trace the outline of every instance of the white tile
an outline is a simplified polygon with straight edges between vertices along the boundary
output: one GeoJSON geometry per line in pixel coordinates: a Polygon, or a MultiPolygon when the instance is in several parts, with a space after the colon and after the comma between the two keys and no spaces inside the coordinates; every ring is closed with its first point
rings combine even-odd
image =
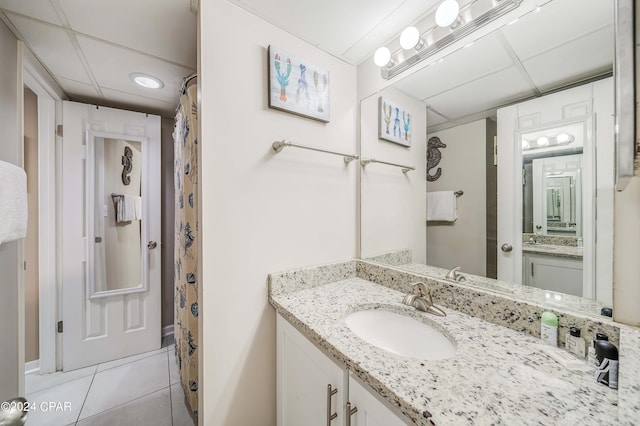
{"type": "Polygon", "coordinates": [[[420,70],[396,83],[395,87],[412,97],[420,99],[428,98],[476,79],[499,71],[513,65],[513,61],[496,35],[488,35],[466,48],[461,49],[444,58],[443,63],[436,63],[420,70]]]}
{"type": "Polygon", "coordinates": [[[61,25],[61,22],[54,8],[49,0],[32,0],[28,1],[22,0],[0,0],[0,8],[12,11],[44,21],[52,23],[57,25],[61,25]]]}
{"type": "Polygon", "coordinates": [[[97,366],[88,367],[68,372],[59,372],[41,375],[37,374],[30,374],[25,376],[25,393],[29,394],[78,379],[84,377],[91,376],[96,372],[97,366]]]}
{"type": "Polygon", "coordinates": [[[183,389],[180,384],[175,384],[171,386],[171,402],[173,421],[173,426],[194,426],[195,424],[185,398],[183,389]]]}
{"type": "Polygon", "coordinates": [[[170,390],[167,388],[126,403],[104,412],[77,422],[77,426],[110,426],[114,425],[127,426],[153,425],[154,426],[172,426],[172,420],[170,398],[170,390]]]}
{"type": "Polygon", "coordinates": [[[98,365],[97,372],[102,372],[106,370],[146,358],[166,352],[166,348],[162,348],[160,349],[144,353],[107,362],[98,365]]]}
{"type": "Polygon", "coordinates": [[[105,88],[172,103],[177,103],[182,82],[182,78],[191,73],[194,69],[176,65],[100,41],[78,35],[77,39],[100,87],[105,88]],[[128,75],[134,72],[146,73],[156,77],[163,81],[164,87],[160,89],[151,89],[142,87],[133,82],[128,75]]]}
{"type": "Polygon", "coordinates": [[[62,28],[27,19],[16,15],[9,15],[10,19],[25,39],[26,42],[38,58],[48,69],[55,77],[61,77],[89,84],[91,82],[81,61],[66,31],[62,28]]]}
{"type": "Polygon", "coordinates": [[[162,353],[107,370],[96,374],[80,417],[82,419],[89,417],[122,404],[160,390],[169,386],[169,378],[166,351],[162,353]]]}
{"type": "Polygon", "coordinates": [[[523,65],[533,81],[542,91],[558,87],[564,84],[613,70],[613,55],[614,36],[612,27],[607,27],[589,35],[568,43],[523,62],[523,65]]]}
{"type": "Polygon", "coordinates": [[[37,426],[41,425],[48,426],[67,425],[76,421],[82,408],[85,398],[93,380],[93,376],[88,376],[37,392],[26,395],[26,399],[34,405],[35,409],[30,411],[28,415],[26,424],[30,426],[37,426]],[[50,408],[49,403],[60,403],[61,405],[50,408]],[[68,406],[64,406],[65,402],[68,406]]]}
{"type": "MultiPolygon", "coordinates": [[[[522,18],[513,25],[507,26],[501,30],[521,60],[526,60],[550,49],[555,48],[568,41],[582,37],[598,28],[608,25],[612,25],[613,19],[613,2],[598,0],[563,0],[549,2],[537,13],[530,14],[522,18]]],[[[595,53],[595,49],[587,49],[588,53],[595,53]]]]}
{"type": "Polygon", "coordinates": [[[161,58],[194,68],[196,67],[197,45],[197,16],[189,10],[189,1],[163,0],[120,0],[98,1],[74,0],[59,0],[71,27],[77,31],[131,48],[152,54],[161,58]]]}
{"type": "Polygon", "coordinates": [[[181,379],[180,378],[180,373],[175,354],[175,349],[168,351],[169,374],[170,378],[170,384],[172,385],[176,383],[180,383],[181,379]]]}

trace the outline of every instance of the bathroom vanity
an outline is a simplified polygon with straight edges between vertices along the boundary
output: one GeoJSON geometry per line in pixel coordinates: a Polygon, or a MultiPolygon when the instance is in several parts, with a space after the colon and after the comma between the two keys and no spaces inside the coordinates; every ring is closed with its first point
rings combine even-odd
{"type": "MultiPolygon", "coordinates": [[[[626,351],[638,351],[639,330],[614,323],[610,320],[554,310],[560,318],[560,335],[571,325],[580,325],[587,340],[596,332],[606,332],[621,349],[620,389],[616,391],[595,382],[589,372],[570,372],[543,353],[539,346],[539,314],[548,307],[481,289],[414,274],[388,266],[358,260],[349,262],[269,275],[269,298],[277,313],[277,397],[279,425],[365,425],[538,424],[634,424],[628,414],[638,409],[640,404],[631,389],[639,384],[638,362],[625,357],[626,351]],[[350,329],[345,320],[352,312],[381,310],[403,315],[437,330],[455,345],[455,353],[446,359],[426,360],[398,355],[360,338],[350,329]],[[432,294],[434,302],[446,312],[446,317],[431,315],[402,304],[402,299],[415,281],[424,281],[432,294]]],[[[396,330],[400,338],[412,339],[402,335],[404,327],[396,330]]]]}

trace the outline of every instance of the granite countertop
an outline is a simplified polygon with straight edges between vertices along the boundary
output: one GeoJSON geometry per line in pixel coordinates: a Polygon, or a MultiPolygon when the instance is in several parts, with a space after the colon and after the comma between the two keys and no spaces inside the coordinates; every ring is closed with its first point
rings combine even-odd
{"type": "Polygon", "coordinates": [[[336,282],[312,287],[271,293],[270,301],[279,313],[344,367],[348,368],[390,403],[418,425],[477,425],[481,424],[504,425],[593,425],[617,424],[618,410],[618,392],[595,382],[590,373],[569,371],[540,351],[537,338],[446,308],[447,316],[443,318],[417,311],[401,303],[402,293],[357,277],[344,277],[336,282]],[[383,309],[404,314],[429,324],[445,333],[457,346],[456,356],[445,360],[424,361],[400,357],[373,346],[356,336],[343,322],[349,313],[363,309],[383,309]]]}
{"type": "MultiPolygon", "coordinates": [[[[588,315],[605,320],[600,314],[602,308],[607,306],[599,301],[524,285],[501,281],[481,276],[473,275],[460,271],[467,279],[457,285],[474,287],[500,294],[505,294],[529,302],[552,308],[583,315],[588,315]]],[[[392,266],[398,269],[417,274],[441,280],[445,280],[447,269],[416,263],[406,263],[392,266]]]]}
{"type": "Polygon", "coordinates": [[[522,251],[525,253],[539,254],[548,255],[556,257],[560,257],[578,259],[583,260],[583,247],[561,245],[539,244],[534,244],[526,242],[522,244],[522,251]]]}

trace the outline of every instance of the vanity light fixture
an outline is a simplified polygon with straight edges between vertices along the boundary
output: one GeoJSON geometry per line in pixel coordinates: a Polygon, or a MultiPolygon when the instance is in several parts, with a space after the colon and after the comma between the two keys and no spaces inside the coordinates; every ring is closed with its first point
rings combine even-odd
{"type": "Polygon", "coordinates": [[[401,34],[400,39],[400,44],[403,49],[408,50],[415,48],[417,50],[421,49],[424,45],[424,40],[421,39],[419,30],[415,27],[411,26],[406,28],[401,34]]]}
{"type": "Polygon", "coordinates": [[[158,78],[148,74],[136,72],[129,74],[130,79],[139,85],[145,88],[154,89],[159,89],[164,87],[164,83],[158,78]]]}
{"type": "Polygon", "coordinates": [[[387,66],[391,61],[391,54],[390,50],[386,47],[381,47],[376,50],[376,51],[374,55],[374,62],[377,66],[382,67],[387,66]]]}
{"type": "Polygon", "coordinates": [[[429,27],[422,30],[416,27],[407,27],[400,36],[401,49],[392,52],[386,47],[379,47],[374,54],[374,63],[381,68],[381,74],[384,79],[390,79],[431,56],[478,29],[517,8],[524,0],[443,0],[434,13],[424,18],[423,22],[429,22],[429,27]]]}
{"type": "Polygon", "coordinates": [[[435,21],[438,26],[443,27],[449,27],[456,23],[457,18],[458,19],[460,8],[458,2],[455,0],[444,0],[438,7],[435,14],[435,21]]]}
{"type": "Polygon", "coordinates": [[[539,137],[536,141],[538,146],[545,146],[549,144],[549,138],[542,136],[543,137],[539,137]]]}
{"type": "Polygon", "coordinates": [[[573,135],[566,133],[560,133],[555,136],[541,136],[534,140],[522,140],[522,151],[529,151],[544,148],[549,148],[557,146],[562,146],[571,144],[575,139],[573,135]]]}

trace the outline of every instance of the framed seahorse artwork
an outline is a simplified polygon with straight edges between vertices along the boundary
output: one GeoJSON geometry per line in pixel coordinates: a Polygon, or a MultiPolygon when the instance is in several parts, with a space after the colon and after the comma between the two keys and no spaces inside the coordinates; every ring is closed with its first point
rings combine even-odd
{"type": "Polygon", "coordinates": [[[407,147],[411,147],[411,125],[412,117],[410,112],[405,108],[393,102],[386,98],[381,96],[379,100],[378,135],[379,139],[381,139],[399,144],[407,147]]]}
{"type": "Polygon", "coordinates": [[[283,111],[327,123],[330,118],[330,75],[328,70],[274,46],[269,46],[268,77],[269,82],[268,103],[269,108],[283,111]]]}

